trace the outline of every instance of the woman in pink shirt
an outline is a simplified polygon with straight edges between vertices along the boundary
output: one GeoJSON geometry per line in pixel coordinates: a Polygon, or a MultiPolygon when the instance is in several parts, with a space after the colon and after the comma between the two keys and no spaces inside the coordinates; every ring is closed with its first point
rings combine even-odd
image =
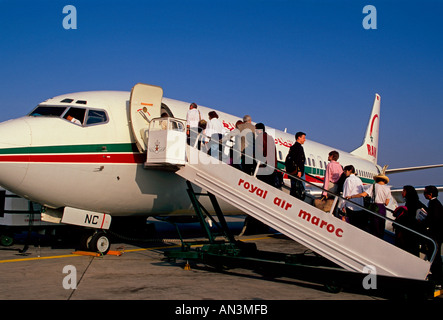
{"type": "MultiPolygon", "coordinates": [[[[329,164],[327,165],[324,180],[323,188],[335,194],[337,193],[337,189],[338,185],[336,184],[340,177],[343,172],[343,168],[337,161],[339,157],[339,153],[334,150],[329,153],[328,158],[329,164]]],[[[331,195],[326,192],[323,192],[323,196],[327,197],[331,195]]]]}

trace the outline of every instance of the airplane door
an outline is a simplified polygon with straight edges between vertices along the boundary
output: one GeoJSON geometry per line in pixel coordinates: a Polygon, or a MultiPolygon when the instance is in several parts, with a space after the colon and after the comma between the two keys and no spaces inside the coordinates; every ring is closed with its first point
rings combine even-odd
{"type": "Polygon", "coordinates": [[[132,132],[135,139],[137,147],[140,152],[145,152],[147,143],[146,138],[149,122],[154,118],[160,117],[161,102],[163,94],[163,90],[161,87],[139,83],[132,88],[130,99],[130,120],[132,132]]]}

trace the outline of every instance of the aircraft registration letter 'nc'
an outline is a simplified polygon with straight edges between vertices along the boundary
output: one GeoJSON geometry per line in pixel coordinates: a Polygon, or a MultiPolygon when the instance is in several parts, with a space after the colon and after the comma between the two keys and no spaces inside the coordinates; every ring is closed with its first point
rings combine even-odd
{"type": "Polygon", "coordinates": [[[63,215],[61,222],[64,223],[95,228],[98,229],[109,229],[111,221],[111,216],[107,214],[88,211],[69,207],[65,207],[63,215]]]}
{"type": "Polygon", "coordinates": [[[90,224],[97,225],[98,223],[99,216],[97,215],[92,215],[86,214],[85,222],[86,224],[90,224]]]}

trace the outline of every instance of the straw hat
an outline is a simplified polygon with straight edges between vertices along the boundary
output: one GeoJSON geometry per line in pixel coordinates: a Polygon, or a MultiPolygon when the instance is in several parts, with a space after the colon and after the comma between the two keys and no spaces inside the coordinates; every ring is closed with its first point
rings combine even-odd
{"type": "Polygon", "coordinates": [[[381,173],[377,175],[373,176],[374,180],[381,179],[385,180],[386,184],[390,183],[389,182],[389,178],[385,175],[386,170],[388,166],[386,164],[383,168],[381,173]]]}
{"type": "Polygon", "coordinates": [[[379,174],[375,176],[374,175],[374,180],[381,179],[385,180],[386,184],[390,183],[389,182],[389,178],[385,175],[382,173],[380,174],[379,174]]]}

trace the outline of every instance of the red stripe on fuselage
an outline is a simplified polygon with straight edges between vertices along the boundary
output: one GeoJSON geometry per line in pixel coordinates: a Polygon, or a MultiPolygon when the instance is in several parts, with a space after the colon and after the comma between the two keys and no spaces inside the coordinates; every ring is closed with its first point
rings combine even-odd
{"type": "Polygon", "coordinates": [[[320,183],[324,183],[323,182],[324,179],[319,176],[312,177],[307,175],[306,174],[305,179],[308,182],[320,183]]]}
{"type": "Polygon", "coordinates": [[[146,159],[146,155],[142,154],[72,154],[54,155],[49,154],[45,155],[0,155],[0,162],[12,162],[55,163],[122,163],[126,164],[133,163],[144,163],[146,159]]]}

